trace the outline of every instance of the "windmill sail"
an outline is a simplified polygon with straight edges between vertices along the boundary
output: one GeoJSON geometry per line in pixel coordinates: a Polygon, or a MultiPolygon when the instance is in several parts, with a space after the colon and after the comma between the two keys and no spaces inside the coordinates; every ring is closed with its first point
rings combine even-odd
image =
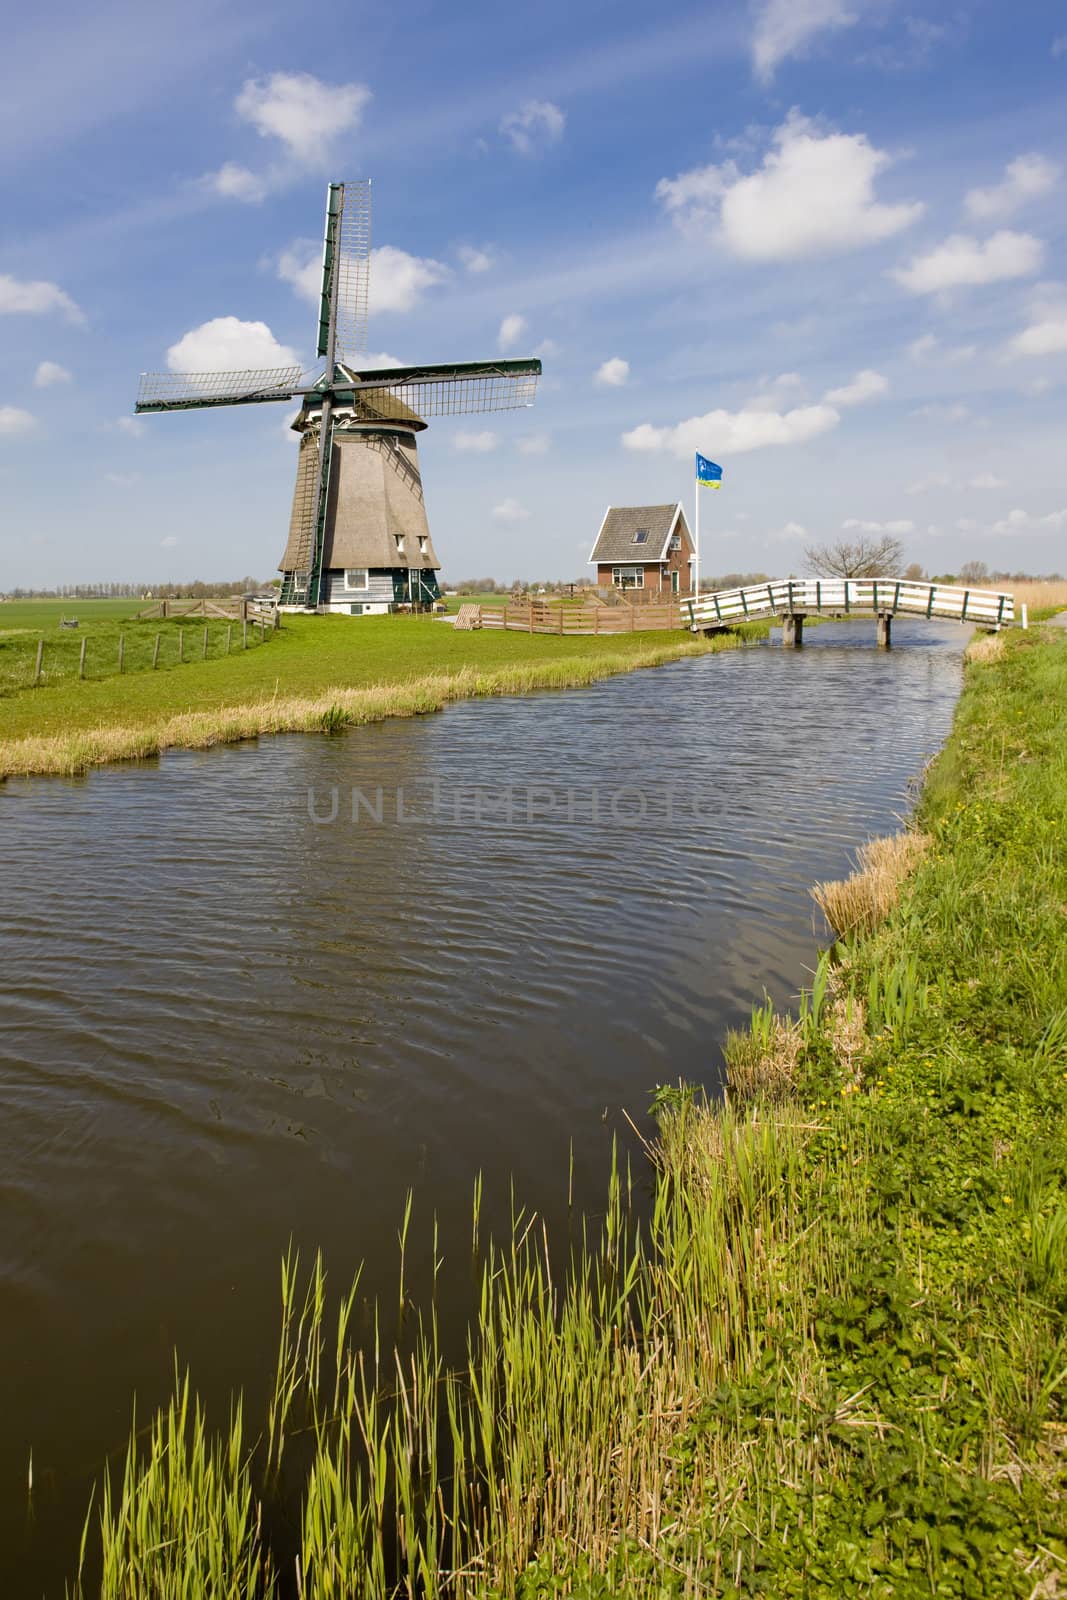
{"type": "Polygon", "coordinates": [[[301,369],[298,365],[280,368],[232,371],[158,373],[141,373],[135,411],[152,412],[285,400],[291,399],[300,387],[301,369]]]}
{"type": "Polygon", "coordinates": [[[530,407],[533,403],[541,367],[539,359],[453,364],[356,372],[349,363],[344,370],[354,379],[351,392],[347,391],[340,377],[335,388],[335,402],[339,407],[350,403],[361,417],[401,420],[400,410],[423,419],[436,416],[475,414],[530,407]]]}
{"type": "Polygon", "coordinates": [[[328,190],[317,352],[320,357],[330,357],[331,313],[334,339],[333,356],[338,360],[351,359],[366,350],[370,254],[371,204],[371,181],[330,185],[328,190]]]}

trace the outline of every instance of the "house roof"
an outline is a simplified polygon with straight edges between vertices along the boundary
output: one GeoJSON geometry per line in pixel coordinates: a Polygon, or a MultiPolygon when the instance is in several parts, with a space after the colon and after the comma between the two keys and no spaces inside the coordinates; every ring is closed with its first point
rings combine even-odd
{"type": "Polygon", "coordinates": [[[676,530],[682,532],[687,544],[692,545],[687,522],[680,501],[671,504],[631,507],[608,507],[589,559],[591,563],[628,562],[658,563],[666,559],[671,535],[676,530]],[[638,540],[637,535],[644,529],[648,539],[638,540]]]}

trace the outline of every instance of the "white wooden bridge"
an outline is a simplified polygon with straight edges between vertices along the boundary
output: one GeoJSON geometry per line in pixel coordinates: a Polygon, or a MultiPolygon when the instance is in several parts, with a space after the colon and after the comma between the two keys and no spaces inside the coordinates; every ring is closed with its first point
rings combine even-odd
{"type": "Polygon", "coordinates": [[[811,614],[838,618],[866,614],[877,618],[879,646],[890,646],[892,619],[897,616],[971,623],[994,631],[1014,621],[1014,598],[1008,593],[886,577],[857,579],[803,579],[770,580],[734,589],[705,594],[682,601],[682,612],[692,632],[711,631],[748,620],[781,619],[784,645],[796,647],[802,643],[804,619],[811,614]]]}

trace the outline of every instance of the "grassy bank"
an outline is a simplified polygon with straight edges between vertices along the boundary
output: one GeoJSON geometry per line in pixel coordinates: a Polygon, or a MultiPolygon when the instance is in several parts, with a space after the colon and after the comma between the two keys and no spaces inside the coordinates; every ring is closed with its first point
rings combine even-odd
{"type": "Polygon", "coordinates": [[[68,679],[0,698],[0,778],[24,773],[72,773],[106,761],[149,756],[171,747],[196,747],[274,732],[312,730],[437,710],[451,699],[582,685],[621,671],[725,648],[768,633],[756,624],[710,642],[678,632],[626,635],[610,638],[541,636],[507,632],[463,632],[428,618],[389,617],[369,618],[291,617],[266,646],[94,682],[68,679]]]}
{"type": "Polygon", "coordinates": [[[87,1543],[104,1551],[103,1596],[520,1596],[752,1596],[894,1600],[899,1596],[1051,1597],[1061,1592],[1067,1557],[1064,1505],[1067,1266],[1067,639],[1014,634],[971,664],[951,740],[929,776],[912,840],[868,853],[862,881],[820,888],[821,900],[856,931],[824,959],[795,1019],[756,1009],[751,1030],[727,1042],[727,1102],[711,1106],[683,1087],[659,1092],[651,1222],[637,1230],[627,1183],[617,1178],[569,1278],[554,1282],[537,1220],[521,1216],[502,1248],[471,1239],[482,1272],[467,1362],[450,1371],[441,1356],[432,1300],[409,1327],[403,1350],[356,1350],[349,1327],[355,1297],[330,1298],[320,1269],[283,1272],[283,1325],[274,1402],[261,1430],[234,1417],[216,1434],[183,1386],[89,1515],[87,1543]],[[280,1505],[301,1506],[283,1538],[280,1505]]]}

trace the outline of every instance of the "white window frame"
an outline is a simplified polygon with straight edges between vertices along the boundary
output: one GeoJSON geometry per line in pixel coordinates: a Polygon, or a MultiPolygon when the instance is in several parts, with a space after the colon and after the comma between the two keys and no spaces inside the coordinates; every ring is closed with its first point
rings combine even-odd
{"type": "Polygon", "coordinates": [[[643,545],[649,543],[650,531],[648,528],[637,528],[633,536],[633,543],[643,545]]]}
{"type": "Polygon", "coordinates": [[[613,586],[624,590],[629,588],[643,589],[645,585],[644,579],[645,569],[643,565],[620,564],[612,567],[612,582],[613,586]]]}
{"type": "Polygon", "coordinates": [[[669,549],[672,551],[677,551],[681,549],[681,534],[676,532],[671,537],[669,549]]]}
{"type": "Polygon", "coordinates": [[[365,568],[345,569],[345,586],[347,590],[362,591],[369,589],[369,570],[365,568]]]}

